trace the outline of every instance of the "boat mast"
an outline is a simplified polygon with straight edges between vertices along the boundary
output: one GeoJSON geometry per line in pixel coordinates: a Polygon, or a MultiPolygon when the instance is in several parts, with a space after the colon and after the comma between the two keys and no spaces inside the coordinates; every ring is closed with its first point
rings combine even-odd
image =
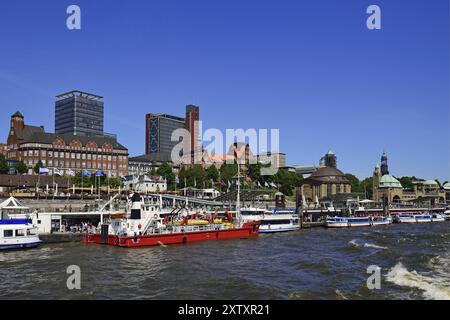
{"type": "Polygon", "coordinates": [[[237,193],[236,210],[236,216],[239,224],[241,223],[240,208],[240,164],[238,160],[237,162],[237,172],[238,170],[237,177],[237,193]]]}

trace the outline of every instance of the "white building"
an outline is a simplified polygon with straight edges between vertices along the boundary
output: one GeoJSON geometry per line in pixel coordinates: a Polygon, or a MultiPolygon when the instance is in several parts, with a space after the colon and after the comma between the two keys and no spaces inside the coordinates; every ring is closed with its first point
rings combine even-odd
{"type": "Polygon", "coordinates": [[[127,176],[124,182],[124,187],[126,190],[130,190],[144,194],[149,193],[167,192],[167,180],[161,177],[150,177],[147,175],[142,175],[138,176],[127,176]]]}

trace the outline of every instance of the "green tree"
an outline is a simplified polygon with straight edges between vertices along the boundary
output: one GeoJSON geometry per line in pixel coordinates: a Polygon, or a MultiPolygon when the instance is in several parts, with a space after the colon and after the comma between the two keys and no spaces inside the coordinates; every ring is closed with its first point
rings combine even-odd
{"type": "Polygon", "coordinates": [[[8,174],[9,170],[9,167],[6,159],[4,155],[0,155],[0,174],[8,174]]]}
{"type": "Polygon", "coordinates": [[[18,174],[22,175],[28,172],[28,168],[26,164],[22,161],[19,161],[16,165],[15,169],[18,174]]]}
{"type": "Polygon", "coordinates": [[[223,181],[228,185],[228,181],[232,182],[235,177],[236,177],[237,173],[237,164],[231,164],[223,163],[220,169],[220,179],[223,181]]]}
{"type": "Polygon", "coordinates": [[[279,170],[275,176],[274,178],[278,185],[279,185],[279,189],[284,195],[288,196],[292,196],[294,193],[294,189],[297,184],[302,180],[301,176],[294,172],[290,172],[286,170],[279,170]]]}
{"type": "Polygon", "coordinates": [[[215,165],[211,165],[207,170],[206,173],[206,177],[208,180],[208,184],[212,179],[212,181],[217,182],[218,182],[219,176],[219,172],[216,167],[215,165]]]}
{"type": "Polygon", "coordinates": [[[360,184],[361,193],[366,193],[366,197],[369,199],[373,199],[373,180],[372,176],[361,181],[360,184]]]}
{"type": "Polygon", "coordinates": [[[171,165],[167,162],[163,162],[159,168],[158,167],[157,174],[162,177],[163,177],[168,180],[167,181],[168,190],[173,190],[175,186],[174,187],[175,179],[175,174],[173,173],[173,169],[171,165]]]}
{"type": "Polygon", "coordinates": [[[34,168],[34,172],[37,174],[39,174],[40,168],[43,168],[44,166],[41,160],[39,160],[36,164],[34,168]]]}
{"type": "Polygon", "coordinates": [[[346,178],[350,181],[352,193],[358,193],[362,192],[361,189],[360,181],[357,177],[352,174],[347,173],[346,175],[345,173],[346,178]]]}

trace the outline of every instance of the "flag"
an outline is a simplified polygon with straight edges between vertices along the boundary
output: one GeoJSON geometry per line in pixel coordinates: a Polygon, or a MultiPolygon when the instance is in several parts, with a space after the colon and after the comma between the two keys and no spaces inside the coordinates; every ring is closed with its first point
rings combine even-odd
{"type": "Polygon", "coordinates": [[[196,189],[197,185],[197,181],[195,177],[194,182],[194,186],[196,189]]]}
{"type": "Polygon", "coordinates": [[[260,189],[262,187],[260,182],[258,180],[257,184],[260,189]]]}
{"type": "Polygon", "coordinates": [[[266,181],[265,184],[264,183],[265,187],[269,187],[268,183],[266,181]]]}
{"type": "Polygon", "coordinates": [[[98,170],[95,172],[95,176],[98,177],[103,177],[104,175],[104,171],[98,170]]]}
{"type": "Polygon", "coordinates": [[[176,184],[179,184],[179,176],[176,176],[175,179],[176,184]]]}
{"type": "Polygon", "coordinates": [[[67,175],[73,177],[75,176],[75,172],[73,170],[69,169],[67,172],[67,175]]]}
{"type": "Polygon", "coordinates": [[[82,176],[85,177],[90,177],[91,175],[91,173],[87,170],[82,170],[82,176]]]}
{"type": "Polygon", "coordinates": [[[56,168],[54,170],[54,175],[57,176],[62,176],[63,175],[61,170],[60,170],[56,168]]]}
{"type": "Polygon", "coordinates": [[[50,172],[50,170],[49,169],[44,167],[40,167],[39,170],[39,174],[49,174],[50,172]]]}
{"type": "Polygon", "coordinates": [[[277,188],[277,185],[272,182],[272,183],[269,184],[274,188],[277,188]]]}
{"type": "Polygon", "coordinates": [[[232,184],[231,185],[231,181],[228,180],[228,188],[230,188],[232,184]]]}

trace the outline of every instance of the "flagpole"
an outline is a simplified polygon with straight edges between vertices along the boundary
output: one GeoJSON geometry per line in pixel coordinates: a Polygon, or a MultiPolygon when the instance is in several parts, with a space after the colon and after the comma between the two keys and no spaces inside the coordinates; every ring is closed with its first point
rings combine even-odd
{"type": "Polygon", "coordinates": [[[53,180],[53,186],[52,184],[53,190],[53,202],[55,198],[55,167],[53,170],[53,178],[52,176],[53,180]]]}

